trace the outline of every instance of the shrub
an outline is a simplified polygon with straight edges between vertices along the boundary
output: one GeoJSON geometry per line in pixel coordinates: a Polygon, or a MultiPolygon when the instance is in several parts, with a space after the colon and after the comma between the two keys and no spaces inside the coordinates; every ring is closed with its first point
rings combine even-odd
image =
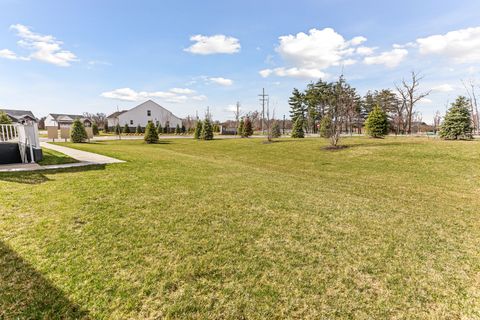
{"type": "Polygon", "coordinates": [[[248,137],[253,135],[253,130],[252,123],[249,117],[246,117],[244,122],[243,135],[244,137],[248,137]]]}
{"type": "Polygon", "coordinates": [[[140,124],[138,124],[135,131],[136,134],[142,134],[143,132],[142,128],[140,124]]]}
{"type": "Polygon", "coordinates": [[[214,135],[213,134],[213,127],[209,119],[207,117],[204,121],[202,128],[201,135],[201,139],[206,140],[212,140],[214,135]]]}
{"type": "Polygon", "coordinates": [[[194,139],[200,139],[202,130],[202,121],[200,120],[198,120],[196,124],[196,125],[194,133],[194,139]]]}
{"type": "Polygon", "coordinates": [[[320,126],[320,136],[324,138],[330,138],[332,133],[331,131],[332,125],[332,120],[330,116],[326,115],[321,119],[320,126]]]}
{"type": "Polygon", "coordinates": [[[88,137],[83,124],[79,119],[76,119],[73,123],[71,128],[70,137],[71,142],[76,143],[81,143],[86,141],[88,137]]]}
{"type": "Polygon", "coordinates": [[[272,139],[273,138],[277,138],[281,137],[281,132],[279,122],[275,120],[272,125],[271,132],[272,139]]]}
{"type": "Polygon", "coordinates": [[[128,125],[129,124],[125,124],[123,129],[123,133],[127,134],[130,133],[130,129],[128,125]]]}
{"type": "Polygon", "coordinates": [[[97,124],[95,123],[93,123],[92,128],[93,134],[94,136],[98,136],[99,134],[99,129],[97,124]]]}
{"type": "Polygon", "coordinates": [[[303,118],[302,117],[298,117],[294,123],[294,125],[292,129],[292,132],[291,137],[294,138],[304,138],[303,122],[303,118]]]}
{"type": "Polygon", "coordinates": [[[115,133],[119,135],[121,134],[121,128],[119,124],[118,123],[115,127],[115,133]]]}
{"type": "Polygon", "coordinates": [[[244,121],[245,120],[241,119],[238,125],[237,131],[237,135],[241,135],[239,136],[244,137],[244,121]]]}
{"type": "Polygon", "coordinates": [[[10,118],[5,112],[1,111],[0,112],[0,124],[11,124],[12,122],[10,118]]]}
{"type": "Polygon", "coordinates": [[[145,130],[144,141],[149,144],[158,143],[159,137],[158,138],[158,133],[154,124],[152,123],[154,122],[148,122],[148,123],[145,130]]]}
{"type": "Polygon", "coordinates": [[[169,128],[170,126],[168,120],[165,124],[163,133],[164,132],[166,134],[170,133],[169,132],[169,128]]]}
{"type": "Polygon", "coordinates": [[[367,134],[374,138],[379,138],[385,136],[388,132],[389,124],[386,113],[377,105],[373,109],[369,114],[367,120],[366,118],[365,127],[367,134]]]}
{"type": "Polygon", "coordinates": [[[103,131],[104,133],[108,133],[109,131],[108,123],[106,121],[103,126],[103,131]]]}
{"type": "Polygon", "coordinates": [[[186,132],[186,127],[182,124],[181,130],[182,134],[185,134],[186,132]]]}
{"type": "Polygon", "coordinates": [[[176,135],[180,135],[181,133],[181,129],[179,125],[180,124],[177,124],[175,129],[175,133],[176,135]]]}
{"type": "Polygon", "coordinates": [[[440,137],[447,140],[470,139],[473,137],[472,134],[471,117],[469,109],[469,101],[464,96],[459,96],[454,103],[452,103],[450,107],[445,116],[444,121],[440,128],[440,137]]]}

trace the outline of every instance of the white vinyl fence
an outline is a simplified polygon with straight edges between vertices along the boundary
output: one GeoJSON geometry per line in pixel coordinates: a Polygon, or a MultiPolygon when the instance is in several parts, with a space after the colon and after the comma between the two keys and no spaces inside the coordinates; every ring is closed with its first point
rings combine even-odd
{"type": "Polygon", "coordinates": [[[0,124],[0,142],[6,142],[14,140],[16,140],[18,136],[17,127],[17,125],[11,124],[0,124]]]}
{"type": "Polygon", "coordinates": [[[0,142],[17,142],[19,147],[20,153],[21,158],[23,163],[28,163],[28,155],[30,155],[31,162],[34,163],[34,154],[33,149],[40,149],[40,145],[38,127],[36,123],[29,124],[0,124],[0,142]]]}

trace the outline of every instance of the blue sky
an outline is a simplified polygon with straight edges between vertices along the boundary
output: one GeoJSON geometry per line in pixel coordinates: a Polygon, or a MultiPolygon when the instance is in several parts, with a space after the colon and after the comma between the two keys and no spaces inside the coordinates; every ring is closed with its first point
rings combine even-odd
{"type": "Polygon", "coordinates": [[[153,99],[180,116],[203,114],[209,105],[215,119],[234,118],[230,107],[240,100],[244,112],[259,109],[258,95],[264,86],[279,118],[288,113],[288,97],[294,87],[303,88],[317,77],[332,81],[343,69],[347,79],[363,94],[369,89],[391,88],[413,69],[425,75],[422,85],[423,90],[433,89],[431,95],[416,108],[428,122],[436,110],[444,111],[446,103],[464,92],[460,79],[476,79],[480,65],[480,1],[176,1],[22,1],[0,0],[0,106],[7,108],[29,108],[38,116],[54,113],[110,112],[132,107],[147,99],[153,99]]]}

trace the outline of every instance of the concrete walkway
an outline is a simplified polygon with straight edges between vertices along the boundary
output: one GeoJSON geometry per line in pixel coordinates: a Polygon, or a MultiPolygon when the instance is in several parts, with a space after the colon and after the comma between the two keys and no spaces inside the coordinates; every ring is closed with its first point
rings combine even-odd
{"type": "Polygon", "coordinates": [[[121,160],[101,155],[94,153],[78,150],[62,146],[55,145],[45,142],[41,142],[41,146],[67,155],[81,162],[74,163],[50,165],[42,166],[36,163],[3,165],[0,165],[0,172],[21,172],[45,170],[51,170],[96,165],[118,163],[126,162],[121,160]]]}
{"type": "Polygon", "coordinates": [[[41,142],[41,147],[53,150],[64,154],[81,162],[87,162],[90,164],[102,164],[121,163],[125,162],[125,161],[109,157],[94,153],[79,150],[62,146],[51,144],[47,142],[41,142]]]}

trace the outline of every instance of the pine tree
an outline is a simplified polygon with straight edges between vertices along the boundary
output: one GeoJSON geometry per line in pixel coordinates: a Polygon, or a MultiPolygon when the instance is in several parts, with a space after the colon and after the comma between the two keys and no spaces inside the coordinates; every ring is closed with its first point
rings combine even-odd
{"type": "Polygon", "coordinates": [[[81,143],[88,139],[88,137],[83,124],[79,119],[76,119],[73,123],[71,129],[70,138],[71,142],[76,143],[81,143]]]}
{"type": "Polygon", "coordinates": [[[179,125],[180,124],[177,124],[175,129],[175,133],[176,135],[180,135],[181,133],[181,129],[179,125]]]}
{"type": "Polygon", "coordinates": [[[157,130],[158,134],[162,134],[163,133],[163,129],[161,124],[162,123],[158,122],[157,130]]]}
{"type": "Polygon", "coordinates": [[[330,138],[332,133],[331,132],[332,124],[332,120],[330,116],[329,115],[325,115],[322,119],[320,123],[320,136],[324,138],[330,138]]]}
{"type": "Polygon", "coordinates": [[[450,107],[445,116],[444,121],[440,128],[440,138],[448,140],[469,139],[473,138],[472,134],[471,115],[469,109],[469,100],[465,97],[459,96],[454,103],[452,103],[450,107]]]}
{"type": "MultiPolygon", "coordinates": [[[[292,95],[289,99],[289,105],[291,106],[290,115],[292,122],[295,123],[298,117],[305,119],[306,113],[305,99],[305,95],[295,88],[292,93],[292,95]]],[[[303,120],[302,123],[303,125],[303,120]]]]}
{"type": "Polygon", "coordinates": [[[129,124],[125,124],[124,128],[123,129],[123,133],[127,134],[130,133],[130,129],[128,125],[129,124]]]}
{"type": "Polygon", "coordinates": [[[206,140],[212,140],[214,135],[213,132],[213,127],[211,123],[209,118],[208,117],[204,120],[201,132],[201,139],[206,140]]]}
{"type": "Polygon", "coordinates": [[[92,126],[93,135],[96,136],[100,135],[99,134],[99,130],[98,125],[94,122],[92,126]]]}
{"type": "Polygon", "coordinates": [[[271,134],[272,138],[277,138],[281,137],[281,132],[279,122],[275,120],[273,124],[272,123],[271,134]]]}
{"type": "Polygon", "coordinates": [[[10,118],[5,112],[1,111],[0,112],[0,124],[11,124],[12,122],[10,118]]]}
{"type": "Polygon", "coordinates": [[[182,124],[181,129],[181,133],[184,134],[185,134],[187,130],[186,129],[185,125],[182,124]]]}
{"type": "Polygon", "coordinates": [[[241,135],[239,136],[244,137],[244,122],[243,118],[242,118],[239,123],[238,126],[237,131],[237,135],[241,135]]]}
{"type": "Polygon", "coordinates": [[[115,127],[115,133],[119,135],[121,134],[121,128],[119,124],[117,123],[115,127]]]}
{"type": "Polygon", "coordinates": [[[108,133],[109,131],[108,123],[106,120],[103,126],[103,133],[108,133]]]}
{"type": "Polygon", "coordinates": [[[152,123],[154,122],[148,122],[148,123],[145,130],[144,141],[149,144],[159,143],[158,142],[159,138],[158,137],[158,133],[154,124],[152,123]]]}
{"type": "Polygon", "coordinates": [[[142,134],[143,132],[142,128],[140,124],[138,124],[135,131],[136,134],[142,134]]]}
{"type": "Polygon", "coordinates": [[[243,135],[243,136],[248,138],[249,137],[253,135],[253,130],[252,123],[249,117],[246,117],[244,122],[243,135]]]}
{"type": "Polygon", "coordinates": [[[365,127],[367,134],[374,138],[379,138],[384,136],[388,134],[389,124],[386,113],[382,110],[378,104],[377,104],[369,114],[365,122],[365,127]]]}
{"type": "Polygon", "coordinates": [[[292,129],[292,132],[291,137],[294,138],[304,138],[303,122],[304,122],[302,117],[298,117],[294,123],[294,125],[292,129]]]}
{"type": "Polygon", "coordinates": [[[200,139],[202,130],[202,122],[201,120],[197,120],[197,121],[194,133],[194,139],[200,139]]]}
{"type": "Polygon", "coordinates": [[[165,124],[163,133],[166,134],[170,133],[169,132],[169,125],[170,127],[168,120],[165,124]]]}

